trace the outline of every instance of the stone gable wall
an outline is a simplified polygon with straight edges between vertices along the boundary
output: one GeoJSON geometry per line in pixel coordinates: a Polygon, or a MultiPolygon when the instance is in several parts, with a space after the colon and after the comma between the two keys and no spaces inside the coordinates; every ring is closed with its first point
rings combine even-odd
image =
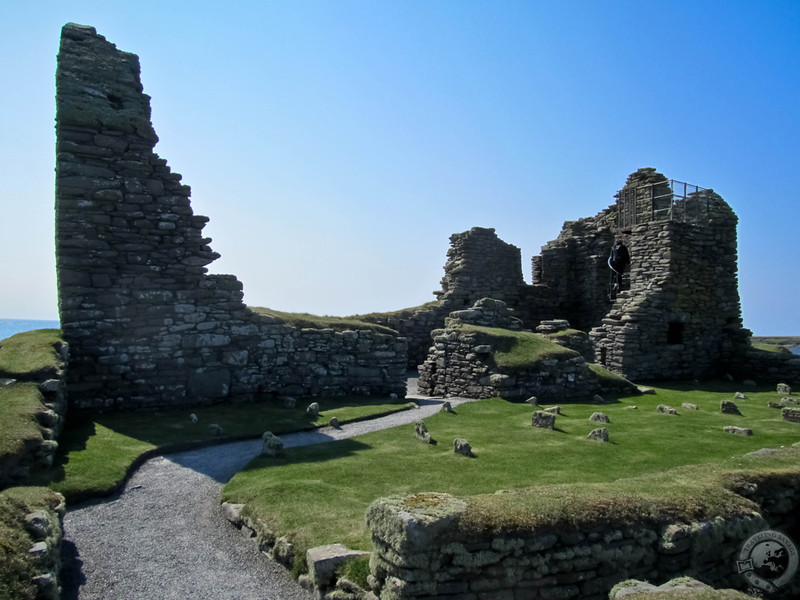
{"type": "Polygon", "coordinates": [[[149,97],[141,91],[138,57],[119,50],[90,27],[69,24],[63,27],[57,74],[56,246],[60,316],[65,339],[72,351],[68,380],[71,402],[82,408],[131,408],[216,401],[235,395],[276,392],[300,394],[405,393],[406,342],[403,338],[365,331],[337,333],[329,330],[297,330],[271,318],[255,314],[243,304],[242,284],[232,275],[207,275],[207,265],[217,258],[202,231],[209,218],[192,214],[189,189],[153,150],[158,139],[150,122],[149,97]]]}

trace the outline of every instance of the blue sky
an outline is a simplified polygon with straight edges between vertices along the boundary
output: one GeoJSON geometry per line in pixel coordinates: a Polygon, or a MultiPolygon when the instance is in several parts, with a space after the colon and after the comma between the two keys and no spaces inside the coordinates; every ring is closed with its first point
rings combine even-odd
{"type": "Polygon", "coordinates": [[[194,212],[212,218],[205,231],[222,257],[211,266],[212,272],[233,273],[244,283],[246,303],[278,309],[340,315],[398,309],[430,301],[439,285],[450,235],[476,226],[495,227],[500,238],[521,248],[526,279],[531,257],[558,234],[564,221],[593,215],[609,205],[630,172],[648,165],[675,179],[716,189],[739,215],[740,290],[745,324],[758,335],[800,335],[798,256],[800,137],[800,1],[454,1],[436,0],[233,2],[125,1],[35,1],[3,7],[0,168],[0,318],[57,318],[53,248],[54,76],[60,26],[69,21],[92,25],[121,49],[139,54],[145,91],[152,96],[153,123],[161,140],[155,149],[191,187],[194,212]]]}

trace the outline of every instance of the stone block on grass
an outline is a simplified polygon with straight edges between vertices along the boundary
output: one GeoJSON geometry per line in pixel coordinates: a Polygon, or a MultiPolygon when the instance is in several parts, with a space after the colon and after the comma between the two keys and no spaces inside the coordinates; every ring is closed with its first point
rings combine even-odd
{"type": "Polygon", "coordinates": [[[721,400],[721,411],[723,414],[742,415],[737,405],[733,401],[727,400],[721,400]]]}
{"type": "Polygon", "coordinates": [[[781,411],[783,419],[787,421],[796,423],[800,423],[800,408],[796,408],[784,407],[781,411]]]}
{"type": "Polygon", "coordinates": [[[752,436],[753,432],[751,429],[742,427],[734,426],[727,426],[722,429],[728,433],[741,436],[752,436]]]}
{"type": "Polygon", "coordinates": [[[603,427],[595,429],[588,434],[587,438],[591,440],[603,442],[609,442],[609,435],[607,429],[603,427]]]}
{"type": "Polygon", "coordinates": [[[537,428],[554,429],[555,419],[556,421],[556,415],[543,411],[536,411],[532,413],[531,421],[531,425],[537,428]]]}

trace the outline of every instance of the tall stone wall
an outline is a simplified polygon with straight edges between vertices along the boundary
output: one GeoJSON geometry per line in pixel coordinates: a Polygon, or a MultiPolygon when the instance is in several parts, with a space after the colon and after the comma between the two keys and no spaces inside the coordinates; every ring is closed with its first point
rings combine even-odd
{"type": "Polygon", "coordinates": [[[721,374],[734,362],[742,361],[746,353],[749,333],[742,328],[737,272],[736,216],[722,198],[711,190],[706,190],[692,200],[703,204],[706,218],[702,223],[693,224],[674,221],[650,220],[634,226],[625,237],[631,255],[630,288],[619,295],[600,325],[592,330],[590,335],[595,344],[597,361],[631,379],[692,379],[721,374]]]}
{"type": "Polygon", "coordinates": [[[568,320],[572,327],[586,331],[598,324],[610,308],[608,297],[609,269],[607,262],[610,249],[615,239],[614,225],[616,221],[616,207],[611,207],[595,216],[565,223],[557,239],[548,243],[541,248],[541,254],[532,258],[532,282],[548,288],[553,299],[553,312],[557,318],[568,320]]]}
{"type": "Polygon", "coordinates": [[[256,315],[243,304],[242,284],[232,275],[207,275],[207,265],[217,258],[202,231],[209,218],[192,214],[189,189],[153,150],[158,139],[150,121],[150,104],[140,82],[138,58],[115,47],[91,27],[67,24],[62,32],[57,74],[56,250],[60,315],[65,340],[72,348],[68,384],[71,402],[82,408],[158,406],[220,400],[230,396],[269,392],[323,395],[351,393],[405,393],[406,340],[400,337],[366,331],[297,330],[269,317],[256,315]]]}

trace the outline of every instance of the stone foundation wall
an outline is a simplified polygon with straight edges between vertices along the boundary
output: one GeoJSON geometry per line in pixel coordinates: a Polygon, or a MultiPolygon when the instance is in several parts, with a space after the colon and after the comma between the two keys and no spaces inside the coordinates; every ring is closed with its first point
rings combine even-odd
{"type": "Polygon", "coordinates": [[[67,399],[65,367],[69,358],[69,349],[65,343],[58,346],[59,361],[51,367],[24,377],[8,378],[6,373],[0,372],[0,387],[8,388],[12,393],[20,393],[31,394],[40,400],[41,406],[34,416],[40,435],[27,439],[18,452],[0,455],[0,490],[15,485],[25,485],[33,471],[52,466],[58,446],[58,439],[63,429],[67,411],[67,399]],[[20,392],[11,390],[18,387],[20,392]]]}
{"type": "MultiPolygon", "coordinates": [[[[553,342],[555,352],[529,365],[511,368],[498,365],[494,354],[501,349],[497,345],[504,343],[502,330],[519,331],[523,326],[521,321],[512,316],[504,302],[486,298],[479,300],[472,308],[453,312],[446,320],[446,328],[433,331],[433,345],[424,363],[420,365],[418,386],[420,393],[434,396],[480,398],[499,396],[510,399],[525,399],[532,396],[542,399],[587,397],[610,389],[611,383],[602,383],[589,368],[586,361],[578,351],[560,347],[553,342]],[[466,324],[490,329],[478,330],[461,327],[466,324]]],[[[635,387],[622,379],[613,391],[636,392],[635,387]]],[[[574,332],[576,337],[581,336],[588,342],[586,333],[574,332]]],[[[542,334],[542,343],[549,344],[549,340],[542,334]]]]}
{"type": "Polygon", "coordinates": [[[256,315],[243,304],[242,284],[232,275],[207,275],[207,265],[218,257],[201,232],[209,218],[192,214],[189,189],[153,150],[157,138],[150,121],[149,97],[142,92],[137,56],[120,51],[90,27],[69,24],[63,27],[57,74],[56,248],[60,315],[64,337],[73,349],[68,380],[71,401],[81,408],[133,408],[218,401],[228,397],[260,393],[291,393],[301,395],[384,394],[405,392],[406,341],[402,338],[363,331],[297,330],[269,317],[256,315]]]}
{"type": "MultiPolygon", "coordinates": [[[[679,522],[666,517],[658,519],[642,519],[619,525],[588,524],[571,527],[520,529],[510,525],[490,531],[474,531],[462,522],[469,503],[445,494],[421,494],[377,500],[368,510],[367,520],[375,549],[371,562],[373,589],[382,600],[441,599],[466,600],[499,599],[560,599],[605,600],[615,584],[630,577],[658,583],[687,574],[715,587],[744,588],[746,583],[737,570],[738,554],[744,542],[755,533],[776,527],[786,515],[791,515],[800,499],[795,485],[779,486],[783,493],[783,505],[728,518],[717,517],[700,522],[679,522]]],[[[800,589],[800,582],[795,581],[775,597],[794,598],[800,589]]]]}

